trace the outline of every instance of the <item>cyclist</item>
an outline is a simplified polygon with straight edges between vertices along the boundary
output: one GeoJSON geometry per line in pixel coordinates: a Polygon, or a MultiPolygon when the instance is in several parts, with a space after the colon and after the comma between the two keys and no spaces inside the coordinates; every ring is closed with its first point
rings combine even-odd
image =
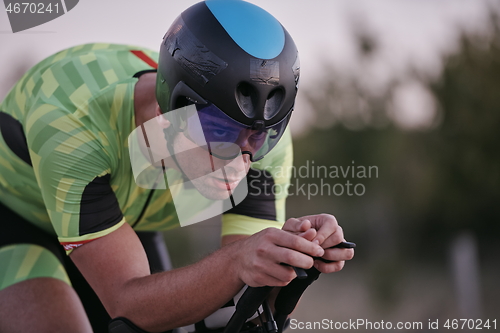
{"type": "Polygon", "coordinates": [[[298,54],[293,40],[275,18],[257,6],[241,1],[206,0],[186,9],[174,22],[164,37],[159,53],[133,46],[106,44],[86,44],[67,49],[47,58],[29,70],[13,88],[0,106],[0,200],[1,204],[0,263],[0,332],[21,332],[106,332],[109,317],[125,317],[146,331],[163,331],[200,321],[224,305],[246,285],[253,286],[286,286],[296,275],[291,266],[309,268],[314,266],[323,273],[338,271],[353,255],[353,249],[328,249],[344,240],[342,230],[333,216],[322,214],[284,220],[285,190],[275,195],[266,191],[250,191],[243,201],[223,215],[222,248],[189,267],[151,274],[155,270],[165,270],[167,265],[156,232],[175,227],[180,223],[173,200],[174,191],[168,188],[147,189],[137,185],[131,168],[128,136],[136,128],[155,118],[167,133],[164,138],[173,158],[161,166],[193,181],[194,190],[211,199],[224,199],[242,180],[240,168],[259,181],[253,187],[271,183],[286,187],[288,176],[277,173],[291,164],[291,139],[286,127],[292,112],[299,79],[298,54]],[[230,130],[234,134],[223,139],[239,147],[239,164],[222,177],[212,177],[196,183],[197,176],[206,172],[192,154],[177,154],[202,144],[190,130],[163,117],[186,105],[196,108],[210,158],[217,172],[235,158],[231,149],[217,150],[217,142],[230,130]],[[311,257],[321,257],[337,262],[325,263],[311,257]]]}

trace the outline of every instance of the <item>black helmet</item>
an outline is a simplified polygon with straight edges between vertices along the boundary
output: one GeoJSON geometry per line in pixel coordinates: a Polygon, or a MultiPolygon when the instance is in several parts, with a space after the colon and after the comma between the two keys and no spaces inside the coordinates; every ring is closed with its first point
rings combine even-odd
{"type": "Polygon", "coordinates": [[[244,1],[236,0],[209,0],[195,4],[187,9],[177,18],[164,36],[160,51],[156,90],[156,95],[159,106],[164,113],[192,103],[214,105],[240,124],[254,128],[267,128],[283,121],[287,122],[293,109],[295,98],[297,93],[300,68],[297,49],[290,35],[274,17],[259,7],[244,1]]]}

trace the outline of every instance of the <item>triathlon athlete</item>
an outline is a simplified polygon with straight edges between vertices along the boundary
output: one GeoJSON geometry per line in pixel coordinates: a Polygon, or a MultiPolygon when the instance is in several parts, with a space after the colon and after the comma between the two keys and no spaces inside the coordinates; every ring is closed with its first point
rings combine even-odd
{"type": "Polygon", "coordinates": [[[353,249],[328,249],[344,240],[343,233],[333,216],[324,214],[284,220],[286,191],[275,194],[258,189],[263,184],[286,187],[290,178],[282,172],[292,163],[291,137],[287,129],[298,87],[299,66],[297,49],[289,34],[273,16],[256,6],[243,1],[208,0],[188,8],[174,22],[164,37],[158,53],[135,46],[106,44],[86,44],[64,50],[45,59],[28,71],[12,89],[0,106],[0,332],[106,332],[109,318],[124,317],[146,331],[160,332],[198,322],[216,311],[233,298],[245,286],[285,286],[297,276],[291,266],[303,268],[315,267],[323,273],[338,271],[353,255],[353,249]],[[132,170],[128,137],[136,128],[155,118],[166,133],[163,139],[174,157],[160,167],[192,180],[205,171],[194,154],[176,154],[188,147],[192,152],[209,153],[215,175],[197,183],[191,188],[209,199],[224,199],[237,185],[254,180],[245,199],[222,215],[222,248],[191,266],[169,271],[160,232],[180,225],[170,188],[147,188],[138,186],[132,170]],[[162,117],[185,106],[196,107],[207,147],[191,132],[186,118],[177,122],[162,117]],[[221,141],[238,147],[240,163],[222,175],[220,171],[233,157],[234,150],[216,149],[221,141]],[[326,263],[311,257],[322,257],[336,262],[326,263]],[[244,181],[239,168],[249,177],[244,181]]]}

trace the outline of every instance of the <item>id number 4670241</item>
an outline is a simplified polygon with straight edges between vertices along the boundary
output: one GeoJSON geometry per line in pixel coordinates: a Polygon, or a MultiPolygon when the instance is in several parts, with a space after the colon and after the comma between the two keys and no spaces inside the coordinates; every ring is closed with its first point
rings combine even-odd
{"type": "Polygon", "coordinates": [[[59,13],[59,2],[55,0],[54,4],[50,3],[47,4],[42,2],[36,3],[32,2],[14,3],[8,3],[6,8],[6,12],[10,13],[21,14],[28,14],[26,13],[36,14],[53,13],[51,12],[59,13]]]}
{"type": "Polygon", "coordinates": [[[449,319],[444,323],[443,327],[447,329],[457,330],[470,329],[468,330],[477,329],[491,329],[496,330],[497,326],[497,319],[492,320],[488,319],[487,320],[477,319],[449,319]]]}

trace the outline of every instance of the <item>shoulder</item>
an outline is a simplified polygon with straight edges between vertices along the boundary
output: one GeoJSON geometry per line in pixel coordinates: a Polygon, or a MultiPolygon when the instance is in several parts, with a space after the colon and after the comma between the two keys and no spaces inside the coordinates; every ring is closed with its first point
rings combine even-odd
{"type": "Polygon", "coordinates": [[[152,68],[150,62],[144,61],[145,57],[152,59],[158,55],[154,52],[143,48],[128,45],[108,44],[85,44],[63,50],[45,59],[31,69],[19,83],[13,92],[24,98],[26,114],[17,117],[24,121],[26,128],[45,126],[49,124],[53,127],[62,131],[70,131],[85,128],[98,132],[104,128],[114,130],[118,115],[126,113],[125,118],[130,119],[133,108],[133,88],[137,80],[133,77],[135,73],[152,68]]]}
{"type": "Polygon", "coordinates": [[[80,102],[82,96],[87,97],[93,96],[120,82],[133,81],[135,73],[145,70],[152,69],[158,57],[157,53],[147,49],[130,45],[108,44],[84,44],[62,50],[44,59],[30,69],[14,87],[13,92],[20,96],[25,96],[27,106],[41,100],[47,103],[63,107],[80,102]]]}
{"type": "Polygon", "coordinates": [[[68,95],[87,90],[94,93],[101,91],[109,86],[121,81],[131,79],[135,73],[148,69],[156,62],[157,56],[154,52],[143,48],[128,45],[110,44],[85,44],[63,50],[47,58],[34,67],[33,78],[39,76],[44,82],[46,96],[60,87],[68,95]]]}

